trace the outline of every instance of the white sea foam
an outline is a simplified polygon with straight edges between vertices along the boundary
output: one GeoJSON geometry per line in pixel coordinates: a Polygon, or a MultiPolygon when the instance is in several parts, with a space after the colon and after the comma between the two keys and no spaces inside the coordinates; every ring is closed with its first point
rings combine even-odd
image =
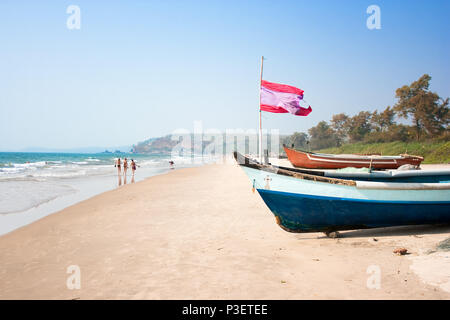
{"type": "Polygon", "coordinates": [[[49,201],[63,195],[69,194],[75,191],[73,188],[65,185],[46,182],[28,181],[10,181],[8,182],[0,182],[0,214],[5,214],[23,211],[49,201]]]}
{"type": "Polygon", "coordinates": [[[26,170],[26,168],[19,168],[21,167],[17,168],[13,167],[12,168],[8,167],[6,168],[0,168],[0,174],[4,173],[5,174],[9,174],[22,172],[26,170]]]}
{"type": "Polygon", "coordinates": [[[62,171],[58,172],[42,171],[34,173],[29,175],[30,177],[41,178],[72,178],[76,177],[85,176],[87,175],[87,170],[80,170],[78,171],[62,171]]]}
{"type": "Polygon", "coordinates": [[[71,163],[74,163],[72,164],[85,165],[89,163],[86,161],[75,161],[71,163]]]}
{"type": "Polygon", "coordinates": [[[38,161],[40,162],[26,163],[13,163],[12,165],[17,168],[27,168],[38,167],[42,167],[46,165],[47,163],[44,161],[38,161]]]}

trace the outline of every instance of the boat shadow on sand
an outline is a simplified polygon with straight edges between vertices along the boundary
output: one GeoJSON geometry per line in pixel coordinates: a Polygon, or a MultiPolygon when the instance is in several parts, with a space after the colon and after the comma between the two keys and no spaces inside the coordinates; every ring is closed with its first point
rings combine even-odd
{"type": "MultiPolygon", "coordinates": [[[[450,233],[450,224],[442,224],[438,225],[420,225],[400,226],[380,228],[368,229],[363,229],[347,231],[339,231],[339,238],[353,238],[376,237],[403,236],[418,236],[428,234],[439,234],[450,233]]],[[[322,237],[318,238],[328,238],[324,233],[322,237]]]]}

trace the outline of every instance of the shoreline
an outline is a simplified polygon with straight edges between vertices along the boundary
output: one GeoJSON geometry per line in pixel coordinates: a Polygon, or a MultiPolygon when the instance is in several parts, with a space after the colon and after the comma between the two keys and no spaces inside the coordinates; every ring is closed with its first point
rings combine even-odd
{"type": "MultiPolygon", "coordinates": [[[[69,187],[73,190],[69,193],[56,196],[54,198],[43,201],[24,210],[13,212],[0,214],[0,237],[28,224],[38,221],[44,217],[58,212],[66,208],[106,192],[125,186],[125,185],[118,186],[117,181],[118,175],[106,175],[104,176],[89,176],[81,178],[75,178],[65,181],[58,181],[53,183],[69,187]]],[[[144,176],[140,175],[136,176],[134,181],[127,184],[131,184],[139,182],[156,175],[165,174],[170,171],[170,168],[164,169],[159,168],[153,172],[149,172],[154,168],[146,169],[140,171],[149,171],[144,176]]],[[[131,180],[131,174],[126,177],[131,180]]]]}
{"type": "MultiPolygon", "coordinates": [[[[138,184],[151,178],[157,176],[168,174],[170,173],[170,170],[159,173],[155,175],[145,177],[135,182],[127,184],[110,189],[91,194],[86,198],[81,198],[77,201],[69,204],[60,209],[57,209],[44,215],[36,220],[34,220],[24,225],[18,227],[6,233],[2,234],[0,232],[0,242],[2,237],[6,236],[16,231],[20,230],[40,221],[44,219],[53,215],[58,214],[66,210],[71,208],[71,207],[79,205],[87,201],[89,201],[99,196],[124,188],[131,185],[138,184]]],[[[25,213],[31,210],[36,209],[47,204],[47,203],[58,199],[65,200],[63,195],[63,197],[59,197],[55,199],[50,200],[37,206],[18,213],[25,213]]],[[[4,214],[7,215],[13,215],[14,213],[10,214],[4,214]]],[[[178,170],[185,169],[183,168],[178,170]]]]}
{"type": "Polygon", "coordinates": [[[342,238],[330,239],[319,233],[297,234],[287,233],[277,226],[274,218],[257,193],[251,193],[251,183],[236,164],[208,164],[200,167],[177,169],[167,174],[154,176],[126,187],[105,192],[64,209],[0,237],[0,299],[450,299],[450,292],[445,290],[450,283],[449,252],[436,252],[444,258],[426,252],[435,248],[436,244],[450,237],[450,226],[413,226],[350,231],[344,232],[342,238]],[[81,288],[72,290],[67,287],[67,267],[77,265],[81,273],[81,288]],[[381,271],[381,285],[379,289],[367,288],[368,272],[370,266],[378,266],[381,271]],[[398,247],[406,247],[411,254],[406,256],[396,256],[392,251],[398,247]],[[426,277],[431,266],[436,277],[431,280],[426,277]]]}

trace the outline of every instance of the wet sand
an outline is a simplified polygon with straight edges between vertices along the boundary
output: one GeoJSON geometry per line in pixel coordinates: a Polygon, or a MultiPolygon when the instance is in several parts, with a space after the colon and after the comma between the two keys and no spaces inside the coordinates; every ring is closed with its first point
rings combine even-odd
{"type": "Polygon", "coordinates": [[[342,232],[342,238],[330,239],[319,233],[295,234],[285,232],[276,225],[274,218],[257,193],[252,193],[250,181],[235,163],[177,170],[95,196],[0,237],[0,299],[450,299],[450,252],[436,250],[436,244],[450,237],[450,226],[414,226],[342,232]],[[67,288],[68,269],[71,265],[79,266],[81,289],[67,288]],[[393,250],[400,247],[407,248],[410,255],[400,256],[393,254],[393,250]]]}

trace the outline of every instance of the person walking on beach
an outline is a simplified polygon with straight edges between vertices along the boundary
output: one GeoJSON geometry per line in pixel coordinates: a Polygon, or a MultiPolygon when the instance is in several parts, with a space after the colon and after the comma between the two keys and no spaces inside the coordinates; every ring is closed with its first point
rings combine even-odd
{"type": "Polygon", "coordinates": [[[115,161],[115,168],[116,166],[118,170],[118,174],[120,177],[121,171],[121,162],[120,158],[117,158],[115,161]]]}
{"type": "Polygon", "coordinates": [[[132,175],[134,177],[136,169],[136,164],[134,160],[135,159],[131,159],[131,163],[132,175]]]}
{"type": "Polygon", "coordinates": [[[128,165],[127,158],[124,158],[123,165],[123,169],[124,171],[123,170],[124,177],[126,177],[128,165]]]}
{"type": "Polygon", "coordinates": [[[121,177],[122,179],[121,172],[121,162],[120,158],[116,158],[118,159],[115,159],[115,165],[113,166],[117,167],[118,171],[118,185],[119,187],[123,184],[122,183],[121,177]]]}

